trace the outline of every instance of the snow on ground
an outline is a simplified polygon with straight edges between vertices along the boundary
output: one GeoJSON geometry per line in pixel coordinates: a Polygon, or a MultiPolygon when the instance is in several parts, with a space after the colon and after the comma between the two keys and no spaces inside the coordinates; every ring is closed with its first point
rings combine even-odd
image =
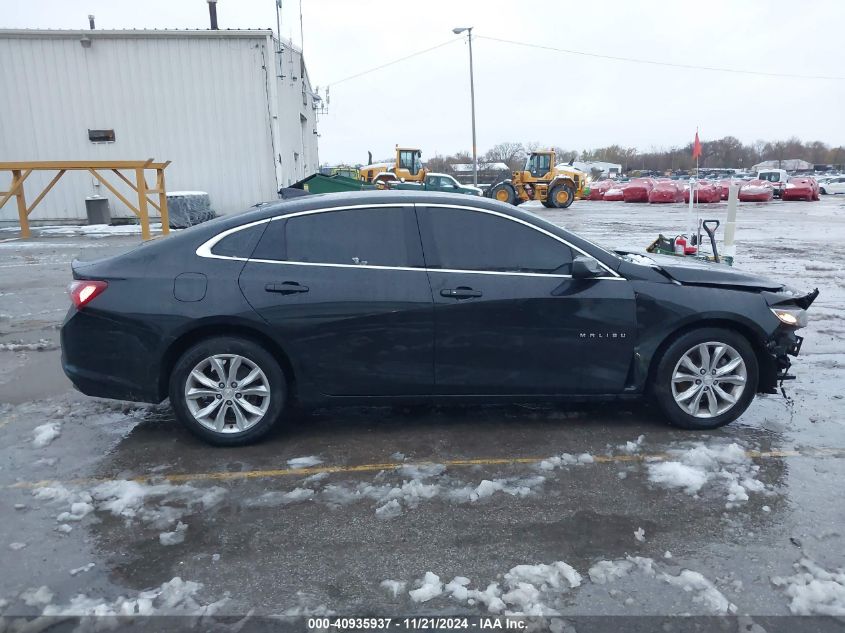
{"type": "Polygon", "coordinates": [[[159,541],[162,546],[169,546],[179,544],[184,542],[186,533],[188,526],[179,520],[174,530],[169,532],[163,532],[159,534],[159,541]]]}
{"type": "MultiPolygon", "coordinates": [[[[185,515],[201,510],[207,510],[222,502],[227,490],[219,487],[199,488],[186,484],[174,485],[169,483],[147,484],[129,480],[116,480],[102,483],[90,488],[52,484],[36,488],[32,494],[35,499],[64,505],[68,509],[57,515],[57,522],[80,521],[95,510],[123,518],[128,526],[137,521],[161,530],[178,523],[185,515]]],[[[165,537],[169,540],[175,537],[165,537]]]]}
{"type": "Polygon", "coordinates": [[[274,507],[303,502],[316,502],[338,507],[360,502],[373,502],[375,517],[386,520],[396,518],[408,510],[418,507],[420,503],[437,499],[460,504],[482,502],[498,494],[523,497],[539,492],[545,481],[545,477],[536,475],[520,477],[509,477],[469,482],[450,475],[443,464],[426,463],[401,465],[394,472],[402,479],[395,483],[379,483],[389,472],[384,470],[371,482],[352,482],[324,483],[327,474],[323,473],[306,478],[309,488],[299,487],[287,492],[276,491],[268,492],[242,502],[247,507],[274,507]]]}
{"type": "Polygon", "coordinates": [[[708,445],[701,443],[696,443],[685,449],[673,449],[668,452],[671,459],[647,463],[647,472],[649,481],[661,487],[672,489],[681,489],[689,495],[697,496],[707,484],[724,494],[727,502],[726,507],[730,508],[749,499],[749,493],[764,492],[766,487],[757,477],[760,467],[752,462],[745,449],[737,443],[723,444],[712,443],[708,445]]]}
{"type": "Polygon", "coordinates": [[[790,611],[796,615],[820,615],[845,616],[845,570],[841,569],[832,572],[828,571],[813,561],[807,558],[802,558],[799,562],[794,564],[795,574],[788,577],[775,577],[771,579],[774,585],[783,589],[785,593],[791,600],[789,606],[790,611]]]}
{"type": "Polygon", "coordinates": [[[293,469],[312,467],[323,463],[323,460],[315,456],[307,456],[305,457],[300,457],[287,460],[288,466],[293,469]]]}
{"type": "Polygon", "coordinates": [[[35,428],[33,432],[33,446],[37,448],[42,448],[48,446],[54,440],[60,436],[62,427],[61,422],[55,421],[43,424],[35,428]]]}
{"type": "Polygon", "coordinates": [[[684,568],[676,575],[665,571],[659,572],[656,568],[657,563],[652,558],[628,556],[624,559],[616,560],[604,560],[596,563],[588,570],[588,576],[593,583],[604,585],[615,582],[635,572],[648,577],[656,578],[691,595],[693,602],[701,605],[707,613],[727,615],[735,613],[737,609],[705,576],[698,572],[684,568]]]}
{"type": "Polygon", "coordinates": [[[540,462],[538,466],[541,470],[547,471],[551,471],[562,467],[592,464],[596,461],[593,456],[587,453],[583,453],[579,455],[574,455],[567,453],[563,453],[559,455],[550,457],[540,462]]]}
{"type": "MultiPolygon", "coordinates": [[[[429,571],[414,583],[416,587],[407,593],[414,603],[426,602],[443,596],[466,605],[479,605],[491,613],[511,615],[555,615],[559,613],[552,605],[564,594],[581,585],[583,578],[574,568],[561,560],[551,564],[517,565],[504,574],[501,582],[491,582],[484,588],[472,588],[470,579],[459,575],[444,585],[439,576],[429,571]]],[[[391,580],[382,582],[381,586],[391,590],[396,597],[404,584],[391,580]]]]}
{"type": "Polygon", "coordinates": [[[20,340],[12,341],[5,343],[0,343],[0,351],[18,352],[23,351],[46,351],[58,349],[58,343],[42,338],[35,342],[25,342],[20,340]]]}
{"type": "Polygon", "coordinates": [[[42,616],[84,616],[175,615],[214,616],[228,600],[224,599],[204,605],[198,596],[203,587],[200,583],[183,580],[179,577],[175,577],[156,588],[140,592],[134,597],[120,596],[113,600],[105,600],[101,598],[92,598],[85,594],[78,594],[66,604],[50,604],[54,595],[45,587],[41,587],[38,591],[44,594],[39,596],[37,592],[29,594],[30,600],[38,600],[33,604],[26,602],[31,606],[43,606],[42,616]]]}

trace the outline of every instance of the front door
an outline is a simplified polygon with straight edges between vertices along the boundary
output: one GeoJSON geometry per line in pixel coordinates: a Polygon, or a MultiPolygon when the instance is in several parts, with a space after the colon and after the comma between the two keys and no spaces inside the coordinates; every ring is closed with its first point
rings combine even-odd
{"type": "Polygon", "coordinates": [[[580,254],[558,238],[526,222],[496,212],[431,205],[417,210],[435,306],[435,393],[453,395],[524,395],[590,393],[601,394],[621,392],[633,359],[635,328],[635,303],[630,283],[609,273],[606,278],[583,280],[570,278],[573,254],[580,254]]]}
{"type": "Polygon", "coordinates": [[[297,380],[306,381],[317,392],[328,395],[430,395],[433,382],[433,305],[429,282],[423,266],[418,229],[412,205],[376,206],[372,207],[293,214],[271,221],[240,276],[239,285],[250,304],[273,328],[293,364],[297,380]]]}

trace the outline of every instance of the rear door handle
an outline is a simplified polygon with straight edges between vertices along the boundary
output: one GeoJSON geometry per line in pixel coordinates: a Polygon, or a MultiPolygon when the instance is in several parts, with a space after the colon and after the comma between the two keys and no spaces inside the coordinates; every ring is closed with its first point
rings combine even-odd
{"type": "Polygon", "coordinates": [[[309,287],[292,281],[288,281],[280,283],[269,283],[265,285],[265,291],[268,292],[277,293],[286,295],[300,293],[305,293],[309,291],[309,287]]]}
{"type": "Polygon", "coordinates": [[[452,289],[442,289],[440,292],[441,296],[459,299],[481,297],[483,292],[467,287],[462,286],[452,289]]]}

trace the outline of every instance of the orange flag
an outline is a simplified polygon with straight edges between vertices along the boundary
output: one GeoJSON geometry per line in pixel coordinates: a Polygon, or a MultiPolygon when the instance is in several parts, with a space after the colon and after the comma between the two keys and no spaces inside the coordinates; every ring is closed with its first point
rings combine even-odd
{"type": "Polygon", "coordinates": [[[694,144],[693,149],[692,156],[695,160],[701,156],[702,150],[701,144],[699,138],[698,131],[697,129],[695,136],[694,144]]]}

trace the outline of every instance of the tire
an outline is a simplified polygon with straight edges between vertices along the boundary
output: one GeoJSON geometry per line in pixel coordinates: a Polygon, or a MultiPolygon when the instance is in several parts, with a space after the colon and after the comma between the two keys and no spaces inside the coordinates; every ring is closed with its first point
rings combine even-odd
{"type": "Polygon", "coordinates": [[[541,202],[544,207],[549,208],[554,208],[554,204],[548,199],[546,199],[541,202]]]}
{"type": "Polygon", "coordinates": [[[565,209],[572,205],[575,197],[574,191],[572,187],[564,184],[559,184],[549,191],[548,198],[551,202],[554,208],[565,209]]]}
{"type": "Polygon", "coordinates": [[[513,187],[507,183],[499,183],[494,185],[490,191],[490,198],[513,205],[516,201],[516,193],[513,187]]]}
{"type": "Polygon", "coordinates": [[[827,195],[827,192],[825,188],[823,187],[821,187],[819,191],[820,194],[823,195],[827,195]]]}
{"type": "Polygon", "coordinates": [[[756,394],[759,372],[757,358],[748,340],[736,331],[720,328],[701,328],[680,335],[671,343],[658,360],[652,379],[651,390],[658,406],[671,425],[684,429],[697,430],[715,429],[736,420],[748,407],[756,394]],[[702,345],[707,347],[709,359],[713,360],[720,346],[724,351],[718,359],[715,370],[710,363],[702,363],[703,358],[700,352],[702,345]],[[673,382],[673,376],[689,376],[690,380],[673,382]],[[733,364],[738,357],[741,361],[732,369],[726,371],[727,364],[733,364]],[[704,376],[700,373],[702,364],[706,364],[704,376]],[[722,378],[712,372],[725,372],[722,378]],[[684,363],[685,356],[692,365],[684,363]]]}
{"type": "Polygon", "coordinates": [[[187,429],[208,443],[219,446],[237,446],[255,442],[268,433],[280,417],[287,401],[287,385],[284,373],[275,358],[258,344],[246,338],[221,336],[204,340],[189,348],[174,365],[169,381],[169,396],[176,416],[187,429]],[[200,395],[188,396],[189,389],[200,395]],[[232,382],[240,383],[239,387],[232,388],[232,382]],[[234,367],[235,375],[230,374],[234,367]]]}

